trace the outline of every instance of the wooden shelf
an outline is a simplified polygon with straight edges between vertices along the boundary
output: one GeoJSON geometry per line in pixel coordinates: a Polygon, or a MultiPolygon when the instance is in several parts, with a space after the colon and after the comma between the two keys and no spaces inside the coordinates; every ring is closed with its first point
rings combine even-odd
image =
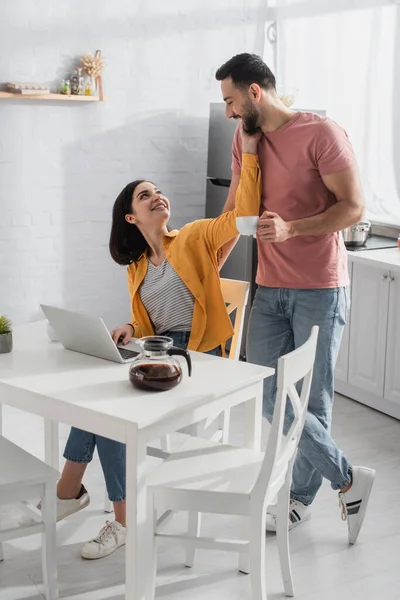
{"type": "Polygon", "coordinates": [[[18,94],[10,92],[0,92],[0,99],[9,99],[11,98],[21,100],[27,99],[32,100],[54,101],[77,102],[97,102],[101,101],[99,97],[100,96],[71,95],[55,94],[56,93],[44,94],[31,95],[23,94],[18,94]]]}

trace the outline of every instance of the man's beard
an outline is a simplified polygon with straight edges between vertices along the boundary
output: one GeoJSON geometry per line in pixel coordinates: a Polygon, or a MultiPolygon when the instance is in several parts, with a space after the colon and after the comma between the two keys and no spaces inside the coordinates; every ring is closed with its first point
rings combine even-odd
{"type": "Polygon", "coordinates": [[[261,131],[261,129],[258,124],[259,115],[255,108],[250,104],[246,108],[246,114],[242,116],[243,129],[248,135],[253,135],[261,131]]]}

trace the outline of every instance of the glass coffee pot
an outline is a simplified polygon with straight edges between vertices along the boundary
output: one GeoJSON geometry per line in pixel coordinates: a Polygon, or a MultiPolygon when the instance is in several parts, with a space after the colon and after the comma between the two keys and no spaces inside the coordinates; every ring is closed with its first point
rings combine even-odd
{"type": "Polygon", "coordinates": [[[188,351],[173,346],[173,341],[171,338],[162,336],[148,336],[139,340],[142,351],[138,356],[131,364],[129,371],[129,378],[132,385],[142,390],[155,391],[165,391],[171,389],[180,383],[183,375],[181,365],[172,355],[179,355],[184,357],[187,363],[189,376],[191,376],[192,368],[190,355],[188,351]]]}

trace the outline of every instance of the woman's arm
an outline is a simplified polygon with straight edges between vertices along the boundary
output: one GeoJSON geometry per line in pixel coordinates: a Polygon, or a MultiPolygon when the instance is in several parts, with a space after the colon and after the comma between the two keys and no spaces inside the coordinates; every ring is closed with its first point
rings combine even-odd
{"type": "MultiPolygon", "coordinates": [[[[232,177],[230,186],[228,196],[223,209],[222,213],[224,213],[234,209],[235,207],[235,203],[236,193],[239,185],[240,179],[240,174],[232,170],[232,177]]],[[[236,236],[223,245],[218,251],[218,267],[220,271],[221,269],[228,258],[231,252],[235,246],[240,236],[241,235],[236,235],[236,236]]]]}
{"type": "Polygon", "coordinates": [[[240,216],[258,216],[260,208],[262,187],[261,172],[258,157],[256,153],[243,152],[242,159],[242,167],[239,184],[236,192],[235,207],[216,218],[203,221],[204,227],[204,234],[208,239],[211,246],[216,250],[238,235],[238,231],[236,227],[236,218],[240,216]]]}

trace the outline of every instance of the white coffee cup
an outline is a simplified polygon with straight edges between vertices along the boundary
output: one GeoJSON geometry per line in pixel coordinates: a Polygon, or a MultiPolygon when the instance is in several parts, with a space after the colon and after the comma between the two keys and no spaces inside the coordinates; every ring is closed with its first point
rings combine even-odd
{"type": "Polygon", "coordinates": [[[257,216],[243,216],[236,218],[236,226],[238,230],[241,235],[251,235],[255,236],[258,227],[259,217],[257,216]]]}

